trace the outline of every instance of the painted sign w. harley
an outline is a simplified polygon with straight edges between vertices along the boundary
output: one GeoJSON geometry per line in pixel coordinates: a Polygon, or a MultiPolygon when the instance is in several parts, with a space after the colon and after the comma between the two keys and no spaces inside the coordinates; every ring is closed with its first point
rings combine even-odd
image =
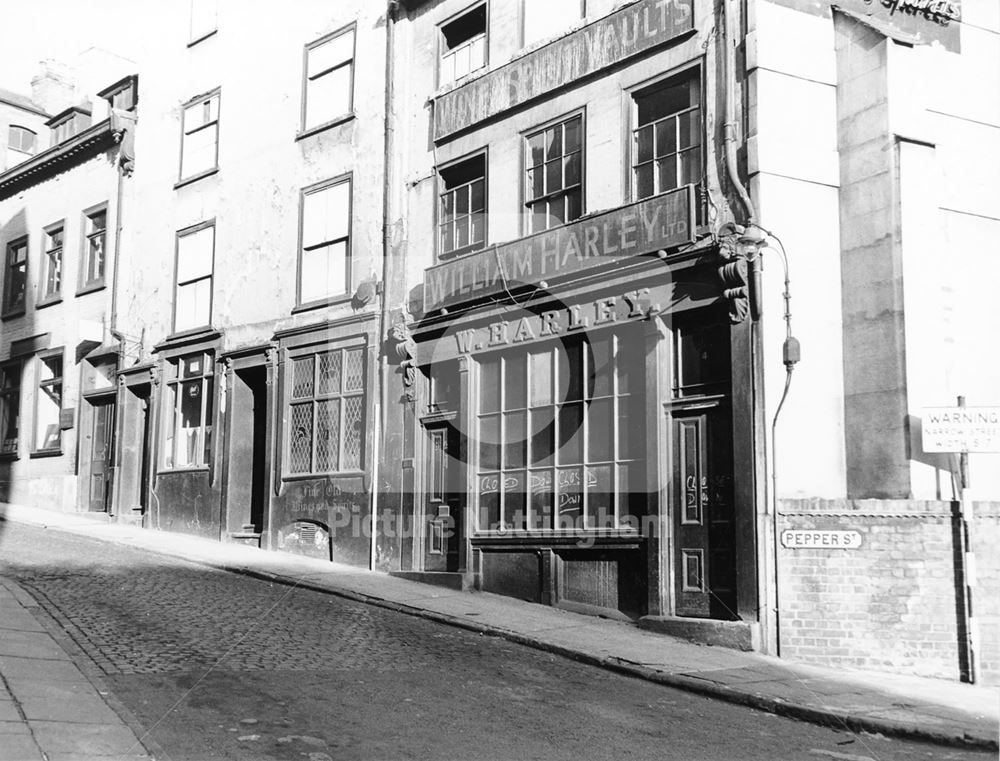
{"type": "Polygon", "coordinates": [[[424,310],[428,312],[444,307],[502,293],[511,288],[566,276],[693,241],[693,185],[685,187],[624,207],[583,219],[574,223],[493,247],[440,264],[425,271],[424,286],[424,310]]]}

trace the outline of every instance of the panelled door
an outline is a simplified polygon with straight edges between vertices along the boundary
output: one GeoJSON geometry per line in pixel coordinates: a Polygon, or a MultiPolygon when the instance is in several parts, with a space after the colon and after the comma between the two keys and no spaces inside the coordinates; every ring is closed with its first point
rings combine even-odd
{"type": "Polygon", "coordinates": [[[459,548],[464,534],[462,507],[453,483],[456,476],[453,465],[454,461],[449,453],[454,452],[457,445],[457,433],[452,425],[442,425],[426,428],[426,460],[423,507],[423,571],[459,571],[459,548]]]}
{"type": "Polygon", "coordinates": [[[674,516],[675,590],[675,608],[677,615],[732,620],[736,615],[732,441],[731,421],[728,406],[713,406],[706,409],[676,410],[673,415],[672,511],[674,516]]]}
{"type": "Polygon", "coordinates": [[[108,511],[110,507],[110,500],[115,412],[114,398],[91,402],[91,423],[88,459],[88,507],[90,511],[108,511]]]}

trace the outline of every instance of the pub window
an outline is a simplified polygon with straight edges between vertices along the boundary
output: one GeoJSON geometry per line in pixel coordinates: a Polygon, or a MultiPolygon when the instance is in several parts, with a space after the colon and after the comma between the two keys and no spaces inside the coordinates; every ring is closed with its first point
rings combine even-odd
{"type": "Polygon", "coordinates": [[[174,313],[174,331],[179,332],[209,326],[211,321],[215,235],[215,221],[200,224],[177,233],[176,282],[174,313]]]}
{"type": "Polygon", "coordinates": [[[645,423],[641,342],[635,329],[552,343],[534,350],[506,353],[479,362],[478,450],[477,459],[478,527],[479,531],[578,529],[611,529],[623,527],[626,517],[640,514],[644,497],[645,423]]]}
{"type": "Polygon", "coordinates": [[[62,349],[56,353],[38,356],[38,377],[36,403],[35,451],[59,451],[61,444],[61,434],[60,417],[62,409],[63,385],[63,362],[62,349]]]}
{"type": "Polygon", "coordinates": [[[305,54],[304,100],[302,129],[307,130],[335,120],[350,113],[353,108],[353,86],[355,43],[355,27],[346,29],[324,37],[306,46],[305,54]]]}
{"type": "Polygon", "coordinates": [[[703,171],[699,73],[696,69],[671,78],[634,94],[635,126],[632,145],[633,198],[642,199],[689,184],[697,184],[702,181],[703,171]]]}
{"type": "Polygon", "coordinates": [[[445,86],[485,66],[487,62],[487,4],[482,3],[451,20],[441,26],[441,49],[439,86],[445,86]]]}
{"type": "Polygon", "coordinates": [[[575,220],[583,215],[583,117],[579,115],[527,135],[525,141],[526,160],[525,199],[528,234],[538,232],[575,220]]]}
{"type": "Polygon", "coordinates": [[[211,94],[198,98],[184,108],[182,118],[182,138],[180,179],[183,180],[206,174],[218,168],[218,126],[221,94],[217,91],[211,94]]]}
{"type": "Polygon", "coordinates": [[[0,454],[16,454],[18,445],[20,413],[21,381],[23,365],[19,360],[3,365],[0,369],[0,454]]]}
{"type": "Polygon", "coordinates": [[[585,0],[546,0],[542,2],[535,0],[523,0],[524,45],[529,45],[536,41],[555,36],[585,16],[585,0]]]}
{"type": "Polygon", "coordinates": [[[84,226],[86,233],[83,268],[83,278],[82,287],[87,288],[96,287],[103,284],[105,271],[105,254],[107,223],[107,207],[94,210],[85,214],[84,226]]]}
{"type": "Polygon", "coordinates": [[[62,278],[64,228],[62,223],[47,228],[44,235],[45,249],[43,261],[43,301],[56,299],[60,295],[62,278]]]}
{"type": "Polygon", "coordinates": [[[210,456],[213,415],[212,354],[200,352],[170,361],[167,365],[168,380],[166,384],[164,459],[163,464],[166,469],[200,468],[208,465],[210,456]]]}
{"type": "Polygon", "coordinates": [[[307,304],[347,293],[350,280],[352,181],[350,176],[325,182],[303,190],[301,206],[301,239],[299,273],[299,304],[307,304]]]}
{"type": "Polygon", "coordinates": [[[6,168],[10,168],[22,162],[35,153],[37,134],[30,129],[17,125],[9,125],[8,130],[7,155],[6,168]]]}
{"type": "Polygon", "coordinates": [[[192,45],[208,37],[217,31],[218,0],[191,0],[190,9],[189,45],[192,45]]]}
{"type": "Polygon", "coordinates": [[[292,358],[290,372],[289,425],[287,449],[289,474],[295,475],[358,471],[362,468],[364,385],[364,348],[343,348],[292,358]]]}
{"type": "Polygon", "coordinates": [[[3,312],[4,316],[22,314],[25,310],[27,275],[28,262],[27,258],[28,242],[27,237],[8,243],[6,250],[5,269],[4,275],[3,312]]]}
{"type": "Polygon", "coordinates": [[[486,243],[487,203],[486,192],[486,152],[440,169],[439,242],[440,258],[449,258],[483,248],[486,243]]]}
{"type": "Polygon", "coordinates": [[[674,324],[673,377],[673,394],[676,398],[727,392],[731,377],[729,324],[700,314],[695,317],[677,317],[674,324]]]}

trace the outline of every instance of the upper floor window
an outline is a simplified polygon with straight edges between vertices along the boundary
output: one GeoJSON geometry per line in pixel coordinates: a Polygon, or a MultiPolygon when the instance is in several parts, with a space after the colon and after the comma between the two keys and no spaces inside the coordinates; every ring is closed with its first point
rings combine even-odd
{"type": "Polygon", "coordinates": [[[199,42],[217,31],[218,0],[191,0],[190,11],[189,45],[199,42]]]}
{"type": "Polygon", "coordinates": [[[485,66],[487,62],[487,4],[482,3],[441,26],[441,51],[439,85],[443,86],[459,79],[485,66]]]}
{"type": "Polygon", "coordinates": [[[486,152],[440,169],[439,252],[442,259],[477,250],[486,244],[487,201],[486,190],[486,152]]]}
{"type": "Polygon", "coordinates": [[[355,28],[352,26],[316,41],[306,46],[303,116],[302,130],[308,130],[335,120],[350,113],[353,108],[353,78],[355,47],[355,28]]]}
{"type": "Polygon", "coordinates": [[[99,96],[106,100],[111,108],[124,111],[131,111],[135,109],[137,101],[137,76],[131,75],[117,82],[99,93],[99,96]]]}
{"type": "Polygon", "coordinates": [[[220,93],[216,92],[200,97],[185,107],[183,113],[183,130],[180,180],[184,180],[215,170],[218,165],[218,129],[220,93]]]}
{"type": "Polygon", "coordinates": [[[289,410],[288,459],[290,474],[326,473],[360,470],[362,465],[364,386],[364,349],[359,347],[335,350],[295,357],[291,362],[289,410]]]}
{"type": "Polygon", "coordinates": [[[585,0],[545,0],[541,3],[537,0],[523,0],[524,45],[529,45],[539,40],[555,36],[583,17],[585,13],[585,0]]]}
{"type": "Polygon", "coordinates": [[[299,275],[299,304],[306,304],[348,293],[351,273],[351,177],[344,177],[322,183],[303,190],[301,209],[301,241],[299,275]]]}
{"type": "Polygon", "coordinates": [[[701,183],[703,174],[699,71],[694,70],[668,79],[633,95],[636,127],[633,131],[632,160],[633,188],[634,198],[641,199],[685,185],[701,183]]]}
{"type": "Polygon", "coordinates": [[[525,142],[526,159],[525,200],[527,215],[527,230],[529,234],[545,230],[574,220],[583,215],[583,119],[580,114],[569,119],[527,135],[525,142]]]}
{"type": "Polygon", "coordinates": [[[23,365],[19,360],[0,367],[0,454],[16,454],[18,445],[20,412],[21,380],[23,365]]]}
{"type": "Polygon", "coordinates": [[[37,136],[35,132],[25,127],[11,124],[8,129],[7,158],[6,167],[10,168],[24,160],[35,153],[37,136]]]}
{"type": "Polygon", "coordinates": [[[63,385],[63,358],[61,349],[56,353],[38,356],[38,391],[36,399],[36,424],[35,451],[59,450],[61,445],[61,420],[63,385]]]}
{"type": "Polygon", "coordinates": [[[165,433],[163,463],[166,469],[197,468],[207,466],[209,461],[213,423],[213,389],[212,354],[200,352],[175,359],[167,363],[166,399],[163,407],[165,416],[164,425],[165,433]]]}
{"type": "Polygon", "coordinates": [[[103,284],[105,268],[105,252],[107,220],[107,211],[105,206],[85,214],[85,222],[86,240],[84,254],[82,286],[85,289],[98,286],[103,284]]]}
{"type": "Polygon", "coordinates": [[[91,115],[89,111],[79,107],[72,107],[49,119],[47,123],[52,132],[52,144],[56,145],[67,140],[91,126],[91,115]]]}
{"type": "Polygon", "coordinates": [[[43,261],[43,279],[44,285],[42,300],[56,299],[60,295],[62,279],[64,226],[60,223],[46,229],[44,237],[45,243],[45,255],[43,261]]]}
{"type": "Polygon", "coordinates": [[[215,222],[211,221],[180,231],[177,236],[176,283],[174,311],[174,331],[178,332],[210,326],[211,319],[215,232],[215,222]]]}
{"type": "Polygon", "coordinates": [[[12,242],[7,245],[5,262],[3,304],[2,309],[4,316],[24,313],[25,308],[28,261],[27,259],[28,241],[26,237],[12,242]]]}

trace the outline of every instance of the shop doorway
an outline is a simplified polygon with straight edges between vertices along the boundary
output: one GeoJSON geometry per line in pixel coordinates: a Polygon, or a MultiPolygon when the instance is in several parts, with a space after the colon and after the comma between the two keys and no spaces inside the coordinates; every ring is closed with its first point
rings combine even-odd
{"type": "Polygon", "coordinates": [[[229,448],[227,514],[228,531],[232,534],[260,534],[263,530],[266,496],[267,388],[265,367],[262,365],[234,371],[231,393],[232,415],[229,448]]]}
{"type": "Polygon", "coordinates": [[[731,417],[728,405],[719,402],[674,411],[672,429],[672,502],[675,566],[675,607],[677,615],[728,620],[736,620],[736,575],[732,440],[731,417]]]}
{"type": "Polygon", "coordinates": [[[115,420],[115,400],[113,396],[105,399],[88,401],[91,407],[90,416],[89,444],[87,448],[88,501],[88,510],[95,512],[109,512],[111,507],[115,420]]]}
{"type": "Polygon", "coordinates": [[[455,572],[460,570],[460,549],[464,536],[464,519],[461,502],[455,488],[455,483],[458,460],[454,456],[458,447],[458,434],[453,426],[445,424],[426,428],[426,448],[425,488],[423,497],[422,536],[423,570],[430,572],[455,572]]]}

